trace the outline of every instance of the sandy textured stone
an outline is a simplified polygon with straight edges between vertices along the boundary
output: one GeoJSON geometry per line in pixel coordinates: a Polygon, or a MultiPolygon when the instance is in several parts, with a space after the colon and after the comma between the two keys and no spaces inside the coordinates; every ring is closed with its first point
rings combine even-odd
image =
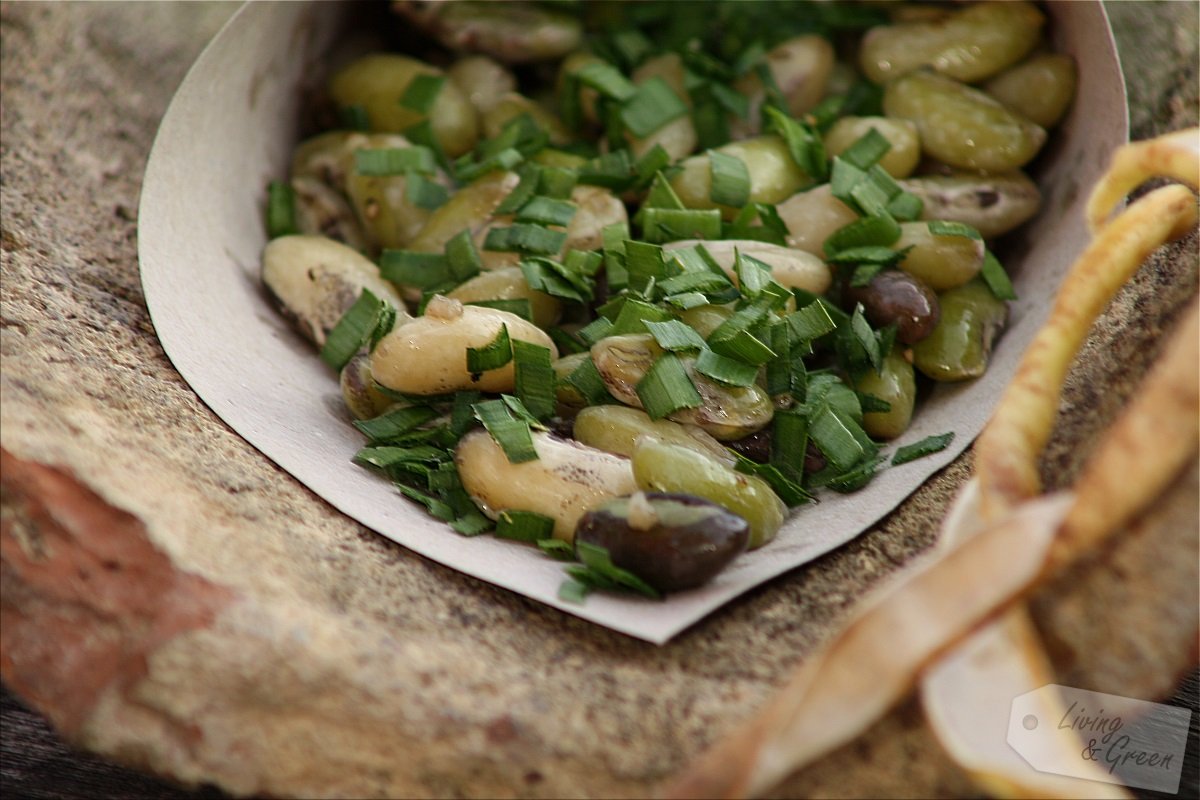
{"type": "MultiPolygon", "coordinates": [[[[0,443],[5,449],[0,664],[7,684],[46,713],[71,740],[130,764],[192,782],[211,781],[235,793],[294,795],[532,796],[640,796],[766,699],[797,662],[833,633],[858,596],[933,542],[939,517],[970,468],[969,454],[939,474],[885,521],[847,546],[748,595],[661,649],[614,634],[427,562],[341,516],[253,450],[201,404],[161,353],[141,296],[135,248],[138,187],[155,127],[191,59],[232,9],[205,4],[16,4],[0,6],[2,121],[0,148],[3,278],[0,288],[0,443]],[[162,602],[73,585],[70,595],[36,579],[41,541],[70,561],[132,537],[138,542],[121,569],[160,582],[162,602]],[[57,660],[84,674],[79,641],[129,656],[90,692],[69,692],[70,671],[38,668],[57,660]],[[53,635],[64,619],[76,623],[76,638],[53,635]],[[84,525],[68,524],[88,507],[97,515],[84,525]]],[[[1197,475],[1184,475],[1146,523],[1041,593],[1033,607],[1065,683],[1147,698],[1163,696],[1196,654],[1197,475]]],[[[1106,314],[1069,379],[1060,425],[1043,466],[1048,486],[1064,486],[1152,361],[1163,335],[1198,284],[1195,234],[1154,257],[1106,314]]],[[[787,781],[780,795],[960,795],[971,787],[935,744],[915,703],[908,701],[856,741],[787,781]]],[[[1196,123],[1196,5],[1114,4],[1130,84],[1136,137],[1196,123]]]]}

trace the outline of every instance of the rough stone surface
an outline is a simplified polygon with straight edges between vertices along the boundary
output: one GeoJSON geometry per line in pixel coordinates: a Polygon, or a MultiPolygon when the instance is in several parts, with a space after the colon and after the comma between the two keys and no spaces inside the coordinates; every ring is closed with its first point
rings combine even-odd
{"type": "MultiPolygon", "coordinates": [[[[125,763],[192,783],[211,782],[240,795],[639,796],[764,702],[800,660],[834,633],[857,598],[932,542],[940,515],[970,470],[969,454],[936,476],[879,526],[821,560],[759,588],[661,649],[611,633],[423,560],[338,514],[229,431],[192,393],[161,352],[141,297],[135,246],[138,190],[156,125],[192,58],[231,11],[221,4],[13,4],[0,7],[2,282],[0,286],[0,421],[4,451],[0,662],[5,682],[49,717],[70,740],[125,763]],[[94,592],[80,583],[82,556],[114,548],[125,580],[161,587],[153,605],[133,591],[94,592]],[[116,653],[113,670],[86,692],[69,690],[81,653],[116,653]],[[76,566],[60,584],[36,579],[57,558],[76,566]]],[[[1064,683],[1147,698],[1164,696],[1196,656],[1197,477],[1184,474],[1144,523],[1043,591],[1032,605],[1064,683]]],[[[1102,319],[1069,379],[1059,427],[1043,465],[1047,486],[1061,486],[1076,474],[1092,442],[1133,391],[1182,305],[1197,292],[1195,234],[1153,258],[1102,319]]],[[[973,790],[934,742],[911,699],[857,740],[788,780],[779,796],[957,796],[973,790]]],[[[1138,138],[1196,123],[1196,5],[1114,4],[1138,138]]]]}

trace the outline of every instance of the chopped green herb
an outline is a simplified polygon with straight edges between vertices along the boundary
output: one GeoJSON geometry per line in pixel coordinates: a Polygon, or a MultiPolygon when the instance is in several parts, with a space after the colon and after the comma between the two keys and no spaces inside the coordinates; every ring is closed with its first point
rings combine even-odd
{"type": "Polygon", "coordinates": [[[355,151],[355,170],[359,175],[374,176],[400,175],[410,171],[426,174],[434,174],[437,169],[436,157],[430,148],[418,145],[401,148],[361,149],[355,151]]]}
{"type": "Polygon", "coordinates": [[[620,117],[625,126],[635,137],[643,138],[658,130],[671,121],[688,113],[688,107],[661,77],[653,77],[638,86],[635,92],[624,105],[620,112],[620,117]]]}
{"type": "Polygon", "coordinates": [[[698,407],[703,403],[703,399],[695,388],[681,360],[672,353],[666,353],[657,359],[636,386],[635,390],[647,414],[653,419],[659,419],[681,409],[698,407]]]}
{"type": "Polygon", "coordinates": [[[282,236],[295,234],[299,232],[295,217],[295,193],[290,184],[280,181],[271,181],[268,187],[267,222],[268,237],[273,239],[282,236]]]}
{"type": "Polygon", "coordinates": [[[439,75],[419,74],[412,79],[406,88],[399,101],[401,106],[423,114],[428,114],[432,108],[445,82],[445,78],[439,75]]]}
{"type": "Polygon", "coordinates": [[[506,323],[502,324],[494,339],[488,344],[480,348],[466,347],[466,363],[468,372],[474,375],[479,375],[487,371],[500,368],[513,360],[513,348],[506,323]]]}
{"type": "Polygon", "coordinates": [[[388,332],[395,321],[395,310],[385,301],[378,298],[367,289],[363,289],[355,303],[346,311],[328,335],[320,353],[321,360],[335,370],[340,371],[360,349],[388,332]],[[386,324],[387,330],[377,334],[378,329],[386,324]],[[390,316],[386,309],[392,310],[390,316]]]}
{"type": "Polygon", "coordinates": [[[738,207],[744,206],[749,199],[751,186],[749,172],[744,162],[739,158],[714,150],[710,150],[706,153],[709,159],[711,182],[710,199],[716,204],[738,207]]]}
{"type": "Polygon", "coordinates": [[[553,518],[535,512],[518,510],[505,510],[500,513],[496,523],[495,536],[499,538],[533,543],[551,538],[555,523],[553,518]]]}

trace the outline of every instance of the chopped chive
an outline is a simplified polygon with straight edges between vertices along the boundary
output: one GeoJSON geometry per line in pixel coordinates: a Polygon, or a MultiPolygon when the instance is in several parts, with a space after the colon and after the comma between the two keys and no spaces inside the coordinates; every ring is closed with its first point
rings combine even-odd
{"type": "Polygon", "coordinates": [[[368,112],[364,106],[357,104],[346,106],[338,108],[338,114],[341,127],[348,130],[365,132],[370,130],[370,124],[368,112]]]}
{"type": "Polygon", "coordinates": [[[422,114],[428,114],[432,108],[445,82],[445,77],[439,75],[419,74],[410,81],[399,101],[401,106],[422,114]]]}
{"type": "Polygon", "coordinates": [[[679,320],[673,319],[662,321],[646,320],[643,325],[663,350],[672,351],[696,349],[704,349],[706,345],[704,340],[695,329],[679,320]]]}
{"type": "Polygon", "coordinates": [[[634,170],[641,182],[649,182],[656,174],[670,165],[671,157],[661,144],[656,143],[652,148],[641,156],[634,164],[634,170]]]}
{"type": "Polygon", "coordinates": [[[662,243],[687,239],[718,239],[721,235],[721,215],[718,209],[674,209],[649,207],[643,209],[643,237],[647,242],[662,243]]]}
{"type": "Polygon", "coordinates": [[[859,288],[868,286],[875,276],[885,269],[884,265],[880,263],[865,263],[857,266],[854,270],[849,282],[850,287],[859,288]]]}
{"type": "Polygon", "coordinates": [[[557,594],[559,598],[565,602],[569,602],[577,604],[582,604],[586,599],[587,595],[593,591],[593,586],[572,578],[567,578],[560,586],[557,594]]]}
{"type": "Polygon", "coordinates": [[[628,275],[625,266],[625,250],[624,243],[630,236],[629,224],[624,222],[607,225],[602,229],[603,259],[606,280],[610,291],[615,292],[619,291],[627,285],[628,275]]]}
{"type": "Polygon", "coordinates": [[[532,543],[552,538],[555,522],[553,518],[532,511],[512,510],[505,510],[500,513],[497,521],[494,535],[498,538],[532,543]]]}
{"type": "Polygon", "coordinates": [[[827,257],[828,262],[838,264],[877,264],[883,266],[888,266],[901,260],[908,250],[894,250],[888,247],[878,246],[864,246],[843,249],[827,257]]]}
{"type": "Polygon", "coordinates": [[[543,420],[553,415],[556,402],[554,389],[555,377],[550,350],[546,347],[517,339],[512,341],[516,396],[536,419],[543,420]]]}
{"type": "Polygon", "coordinates": [[[622,190],[631,184],[634,177],[633,169],[627,150],[619,149],[602,155],[580,166],[577,174],[579,183],[604,187],[616,191],[622,190]]]}
{"type": "Polygon", "coordinates": [[[431,121],[427,118],[401,131],[410,143],[427,147],[431,149],[442,168],[450,171],[451,163],[433,130],[431,121]]]}
{"type": "Polygon", "coordinates": [[[428,406],[410,406],[393,410],[379,416],[366,420],[355,420],[352,424],[371,441],[379,443],[391,441],[407,433],[438,416],[438,411],[428,406]]]}
{"type": "Polygon", "coordinates": [[[473,425],[476,419],[473,404],[479,402],[482,395],[478,391],[469,390],[458,392],[454,394],[449,427],[452,434],[457,438],[466,433],[473,425]]]}
{"type": "Polygon", "coordinates": [[[857,491],[866,486],[875,476],[879,468],[887,459],[883,456],[873,456],[865,459],[860,463],[844,473],[825,479],[822,484],[828,488],[843,493],[849,493],[857,491]]]}
{"type": "Polygon", "coordinates": [[[418,172],[408,171],[405,178],[405,198],[416,207],[431,210],[438,208],[445,204],[449,198],[449,191],[442,185],[425,177],[418,172]]]}
{"type": "Polygon", "coordinates": [[[600,374],[590,357],[581,362],[579,366],[563,380],[580,392],[590,406],[611,402],[612,398],[600,374]]]}
{"type": "MultiPolygon", "coordinates": [[[[727,277],[709,272],[686,271],[681,274],[665,278],[657,283],[659,290],[668,296],[684,293],[697,292],[708,294],[722,293],[733,288],[727,277]]],[[[680,251],[673,251],[673,255],[680,251]]]]}
{"type": "Polygon", "coordinates": [[[695,363],[696,371],[720,383],[732,386],[745,387],[752,385],[756,380],[758,373],[758,367],[751,363],[721,355],[711,350],[704,349],[700,352],[695,363]]]}
{"type": "Polygon", "coordinates": [[[982,278],[997,299],[1009,301],[1018,299],[1009,277],[998,259],[988,250],[985,255],[980,274],[982,278]]]}
{"type": "Polygon", "coordinates": [[[923,201],[915,195],[907,192],[903,192],[890,199],[887,206],[888,213],[896,219],[902,221],[911,221],[916,220],[920,217],[923,210],[923,201]]]}
{"type": "Polygon", "coordinates": [[[492,341],[481,348],[466,347],[466,363],[468,371],[471,375],[479,375],[487,371],[499,368],[509,363],[513,358],[513,346],[506,324],[503,324],[492,341]]]}
{"type": "Polygon", "coordinates": [[[770,123],[770,128],[784,139],[793,160],[804,172],[816,181],[824,181],[829,172],[825,148],[820,135],[810,126],[792,118],[777,108],[768,106],[763,109],[770,123]]]}
{"type": "Polygon", "coordinates": [[[643,138],[658,130],[668,123],[688,113],[687,105],[661,77],[653,77],[637,86],[635,93],[626,101],[620,112],[621,119],[625,126],[635,137],[643,138]]]}
{"type": "Polygon", "coordinates": [[[747,299],[757,299],[771,282],[772,269],[770,265],[739,250],[735,250],[735,258],[734,271],[738,278],[738,284],[741,292],[747,299]]]}
{"type": "Polygon", "coordinates": [[[685,206],[664,175],[661,171],[656,174],[642,203],[642,210],[649,208],[686,209],[685,206]]]}
{"type": "Polygon", "coordinates": [[[467,302],[463,304],[505,311],[532,322],[531,304],[527,298],[516,298],[514,299],[502,299],[480,300],[467,302]]]}
{"type": "Polygon", "coordinates": [[[354,154],[356,172],[361,175],[372,176],[398,175],[411,171],[432,175],[437,169],[436,157],[431,149],[420,144],[402,148],[358,149],[354,154]]]}
{"type": "Polygon", "coordinates": [[[684,293],[671,294],[664,297],[664,301],[681,310],[687,310],[687,309],[710,304],[710,299],[704,294],[700,292],[682,292],[684,293]]]}
{"type": "Polygon", "coordinates": [[[517,170],[519,182],[496,207],[494,213],[498,215],[513,213],[517,211],[537,193],[541,180],[542,167],[536,163],[526,162],[520,165],[517,170]]]}
{"type": "Polygon", "coordinates": [[[534,223],[544,225],[553,225],[566,226],[574,216],[578,207],[573,202],[540,196],[534,196],[522,205],[516,216],[516,221],[520,223],[534,223]]]}
{"type": "Polygon", "coordinates": [[[562,355],[568,355],[586,351],[588,348],[573,334],[559,327],[549,329],[548,333],[562,355]]]}
{"type": "Polygon", "coordinates": [[[502,228],[493,228],[488,232],[483,246],[483,250],[549,255],[558,254],[566,240],[567,234],[563,231],[552,230],[539,225],[524,223],[515,223],[510,226],[502,228]]]}
{"type": "Polygon", "coordinates": [[[963,237],[978,241],[982,241],[983,238],[977,229],[964,223],[951,221],[937,220],[927,222],[928,229],[931,234],[939,236],[952,236],[963,237]]]}
{"type": "Polygon", "coordinates": [[[440,253],[418,253],[410,251],[384,249],[380,257],[380,274],[386,280],[399,285],[414,287],[418,289],[429,289],[442,286],[450,282],[449,265],[445,255],[440,253]]]}
{"type": "Polygon", "coordinates": [[[666,353],[657,359],[636,386],[635,390],[647,414],[653,419],[659,419],[681,409],[697,407],[703,403],[703,399],[695,388],[681,360],[673,353],[666,353]]]}
{"type": "Polygon", "coordinates": [[[777,467],[784,475],[795,481],[799,481],[803,478],[808,439],[808,421],[805,415],[793,409],[785,409],[776,412],[773,420],[770,456],[770,463],[777,467]]]}
{"type": "Polygon", "coordinates": [[[582,341],[590,346],[607,336],[613,327],[613,322],[603,317],[599,317],[578,331],[578,334],[582,341]]]}
{"type": "Polygon", "coordinates": [[[445,449],[425,445],[413,447],[381,446],[367,447],[362,449],[355,455],[353,460],[357,463],[368,465],[385,470],[395,465],[412,462],[435,462],[443,461],[450,457],[445,449]]]}
{"type": "Polygon", "coordinates": [[[711,181],[710,198],[713,202],[722,205],[740,207],[745,205],[750,196],[750,176],[745,163],[739,158],[714,150],[710,150],[706,153],[709,159],[711,181]]]}
{"type": "Polygon", "coordinates": [[[891,404],[888,402],[874,395],[867,393],[858,393],[861,408],[864,413],[885,413],[891,411],[891,404]]]}
{"type": "Polygon", "coordinates": [[[452,507],[447,503],[438,498],[407,485],[396,482],[395,487],[403,495],[424,505],[431,516],[444,521],[450,521],[456,516],[452,507]]]}
{"type": "Polygon", "coordinates": [[[730,129],[726,110],[710,92],[696,92],[692,94],[693,107],[691,116],[696,133],[699,147],[707,149],[728,143],[730,139],[730,129]]]}
{"type": "Polygon", "coordinates": [[[504,452],[510,463],[521,463],[537,459],[538,455],[533,443],[529,423],[514,416],[509,405],[502,400],[491,400],[473,404],[473,408],[476,416],[504,452]]]}
{"type": "Polygon", "coordinates": [[[865,171],[878,162],[892,147],[891,143],[873,127],[872,127],[838,156],[840,158],[860,169],[865,171]]]}
{"type": "Polygon", "coordinates": [[[507,148],[476,163],[455,163],[454,174],[460,182],[468,182],[486,173],[498,170],[510,170],[524,161],[524,156],[517,150],[513,148],[507,148]]]}
{"type": "Polygon", "coordinates": [[[594,89],[602,95],[609,97],[619,102],[624,102],[636,94],[638,88],[610,64],[601,61],[597,61],[585,65],[574,72],[573,77],[579,82],[594,89]]]}
{"type": "Polygon", "coordinates": [[[657,280],[668,277],[667,270],[662,248],[657,244],[632,240],[628,240],[624,243],[625,257],[625,267],[628,274],[629,287],[642,292],[651,279],[657,280]]]}
{"type": "Polygon", "coordinates": [[[626,299],[621,308],[608,333],[611,336],[647,332],[646,322],[664,322],[672,319],[672,314],[668,311],[655,304],[645,302],[632,297],[626,299]]]}
{"type": "Polygon", "coordinates": [[[377,340],[376,331],[385,321],[389,327],[395,322],[394,309],[390,319],[384,310],[390,305],[364,288],[355,302],[342,316],[328,335],[320,353],[321,360],[336,371],[340,371],[360,349],[373,340],[377,340]]]}
{"type": "Polygon", "coordinates": [[[840,409],[825,403],[814,413],[809,416],[809,435],[833,468],[839,473],[850,469],[872,453],[862,444],[865,434],[861,434],[861,426],[840,409]]]}
{"type": "MultiPolygon", "coordinates": [[[[565,263],[542,257],[530,257],[522,260],[519,265],[526,280],[531,288],[558,297],[582,303],[587,302],[592,298],[593,282],[590,276],[578,269],[572,269],[565,263]]],[[[569,252],[567,261],[571,260],[569,252]]]]}
{"type": "Polygon", "coordinates": [[[899,238],[901,233],[899,224],[887,214],[879,216],[864,217],[837,230],[827,238],[824,247],[826,255],[832,255],[845,249],[867,246],[884,246],[892,244],[899,238]]]}
{"type": "Polygon", "coordinates": [[[299,232],[295,216],[295,192],[289,183],[281,181],[270,181],[268,188],[267,215],[267,226],[269,238],[295,234],[299,232]]]}
{"type": "Polygon", "coordinates": [[[709,86],[712,98],[725,110],[739,118],[745,120],[749,118],[751,105],[748,97],[725,84],[717,82],[711,82],[709,86]]]}
{"type": "Polygon", "coordinates": [[[448,241],[444,249],[445,257],[450,277],[456,282],[460,283],[480,273],[482,266],[482,262],[474,243],[469,229],[464,229],[448,241]]]}
{"type": "Polygon", "coordinates": [[[576,170],[562,167],[550,167],[542,166],[538,183],[537,190],[541,195],[556,199],[567,199],[571,197],[572,191],[578,180],[578,174],[576,170]]]}
{"type": "Polygon", "coordinates": [[[578,580],[594,581],[593,585],[599,588],[615,589],[620,588],[632,590],[649,597],[656,598],[660,596],[659,592],[632,573],[613,564],[609,553],[604,547],[581,541],[575,541],[576,554],[582,563],[582,567],[567,567],[568,573],[578,580]]]}
{"type": "Polygon", "coordinates": [[[480,512],[476,511],[465,514],[450,522],[449,525],[455,532],[468,537],[480,535],[490,529],[494,523],[480,512]]]}
{"type": "Polygon", "coordinates": [[[562,540],[551,538],[539,539],[536,543],[540,550],[548,556],[557,560],[564,561],[573,561],[575,552],[573,545],[562,540]]]}

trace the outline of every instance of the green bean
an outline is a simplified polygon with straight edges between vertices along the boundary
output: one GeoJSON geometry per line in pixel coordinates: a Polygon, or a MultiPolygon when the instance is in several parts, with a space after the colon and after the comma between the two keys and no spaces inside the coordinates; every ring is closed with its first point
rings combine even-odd
{"type": "Polygon", "coordinates": [[[991,172],[1006,172],[1023,166],[1037,154],[1046,139],[1046,131],[1031,121],[1011,111],[985,93],[953,80],[928,71],[915,71],[892,82],[885,89],[883,107],[888,116],[911,120],[917,127],[925,154],[954,167],[991,172]]]}
{"type": "Polygon", "coordinates": [[[943,292],[939,297],[942,317],[930,336],[913,346],[914,365],[923,374],[937,381],[958,381],[981,376],[986,369],[993,342],[1007,319],[1007,305],[996,297],[982,280],[976,279],[960,287],[943,292]]]}
{"type": "Polygon", "coordinates": [[[947,76],[965,82],[975,82],[989,77],[1024,57],[1036,44],[1045,17],[1037,8],[1026,2],[992,2],[973,5],[939,19],[901,23],[872,29],[864,37],[860,53],[860,67],[870,80],[881,83],[926,65],[947,76]]]}

